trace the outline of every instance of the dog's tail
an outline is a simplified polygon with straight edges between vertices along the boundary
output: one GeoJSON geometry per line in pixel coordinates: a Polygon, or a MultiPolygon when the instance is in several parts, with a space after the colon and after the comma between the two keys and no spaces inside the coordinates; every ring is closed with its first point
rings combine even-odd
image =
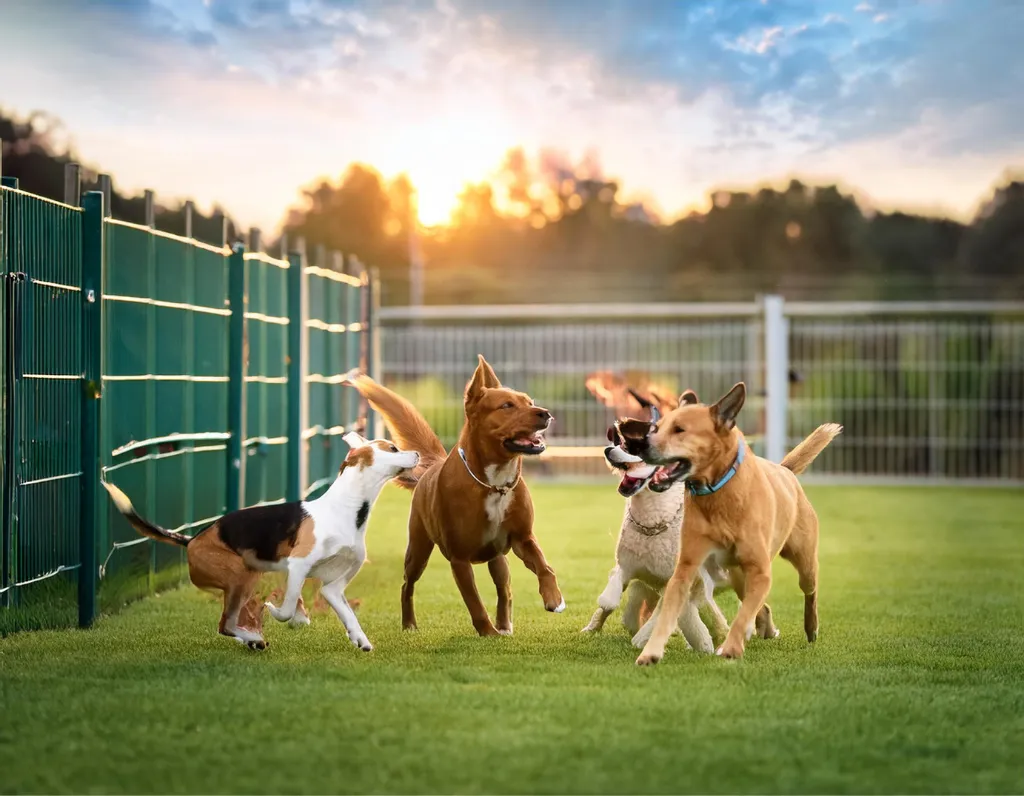
{"type": "Polygon", "coordinates": [[[447,456],[447,452],[436,434],[422,415],[409,401],[379,384],[365,374],[360,374],[346,380],[346,384],[355,387],[359,392],[383,418],[395,443],[401,449],[419,452],[419,462],[409,475],[394,480],[398,484],[413,489],[420,478],[430,467],[447,456]]]}
{"type": "Polygon", "coordinates": [[[167,530],[144,519],[137,513],[127,495],[115,485],[102,480],[103,485],[110,495],[117,509],[139,533],[155,540],[176,545],[185,546],[189,543],[190,537],[176,532],[167,530]]]}
{"type": "Polygon", "coordinates": [[[781,465],[798,475],[804,472],[814,460],[831,442],[844,429],[840,424],[828,423],[820,426],[801,442],[783,458],[781,465]]]}

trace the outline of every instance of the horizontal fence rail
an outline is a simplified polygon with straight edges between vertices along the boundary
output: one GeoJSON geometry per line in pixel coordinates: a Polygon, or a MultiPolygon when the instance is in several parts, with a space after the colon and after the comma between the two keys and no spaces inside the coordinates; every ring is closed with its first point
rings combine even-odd
{"type": "Polygon", "coordinates": [[[600,403],[586,387],[587,378],[603,372],[641,388],[649,383],[676,394],[688,386],[710,401],[741,379],[747,383],[749,398],[739,420],[758,452],[777,461],[820,422],[843,423],[845,431],[815,462],[808,479],[948,483],[1024,483],[1024,302],[784,302],[780,297],[767,297],[750,303],[537,305],[454,307],[392,307],[381,309],[382,378],[419,406],[449,447],[454,443],[463,420],[462,393],[480,352],[487,356],[504,383],[526,391],[555,415],[547,452],[532,464],[541,476],[578,478],[606,474],[602,453],[614,411],[600,403]]]}
{"type": "Polygon", "coordinates": [[[357,276],[307,262],[301,244],[285,260],[225,242],[217,246],[110,218],[102,191],[85,194],[82,208],[29,195],[5,179],[0,198],[0,288],[5,320],[0,329],[0,381],[4,402],[0,483],[3,497],[0,545],[0,635],[19,629],[77,623],[87,627],[97,614],[184,578],[185,551],[138,536],[113,507],[99,481],[115,483],[129,495],[142,515],[189,536],[235,508],[318,496],[330,484],[347,450],[341,435],[366,423],[366,408],[356,392],[342,385],[343,375],[357,367],[373,373],[374,277],[362,268],[357,276]]]}

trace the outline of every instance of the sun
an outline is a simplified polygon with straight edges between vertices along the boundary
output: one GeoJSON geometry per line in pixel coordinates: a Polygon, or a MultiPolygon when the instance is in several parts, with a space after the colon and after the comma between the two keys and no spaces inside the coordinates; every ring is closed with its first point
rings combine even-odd
{"type": "Polygon", "coordinates": [[[426,227],[442,226],[450,223],[458,202],[458,197],[466,183],[480,178],[481,175],[458,174],[430,164],[415,168],[410,168],[407,172],[412,183],[416,190],[416,204],[419,223],[426,227]]]}
{"type": "Polygon", "coordinates": [[[449,225],[465,185],[487,180],[501,162],[504,153],[512,144],[507,140],[507,132],[499,123],[472,117],[447,115],[432,121],[430,125],[402,131],[389,141],[383,142],[376,162],[382,172],[391,175],[406,174],[415,188],[419,222],[426,227],[449,225]]]}

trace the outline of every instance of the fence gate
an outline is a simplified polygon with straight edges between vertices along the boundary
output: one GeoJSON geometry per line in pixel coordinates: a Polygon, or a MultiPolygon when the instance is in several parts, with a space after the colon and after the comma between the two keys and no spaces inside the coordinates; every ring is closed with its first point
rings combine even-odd
{"type": "MultiPolygon", "coordinates": [[[[17,608],[26,587],[80,566],[80,410],[83,370],[81,324],[82,210],[22,192],[6,181],[0,196],[0,275],[3,283],[2,380],[4,410],[2,484],[3,488],[0,605],[17,608]]],[[[69,607],[74,605],[73,585],[54,580],[48,603],[63,602],[55,592],[66,589],[69,607]]]]}

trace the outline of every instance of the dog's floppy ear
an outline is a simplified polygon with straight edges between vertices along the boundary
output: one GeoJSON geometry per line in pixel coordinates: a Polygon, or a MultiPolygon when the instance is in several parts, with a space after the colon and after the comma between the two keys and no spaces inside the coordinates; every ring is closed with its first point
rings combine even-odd
{"type": "Polygon", "coordinates": [[[464,402],[469,403],[477,401],[482,397],[484,389],[492,389],[501,387],[501,383],[492,368],[481,353],[478,357],[478,365],[466,389],[464,402]]]}
{"type": "Polygon", "coordinates": [[[711,415],[718,431],[731,431],[735,426],[735,420],[745,401],[746,395],[746,388],[744,382],[739,382],[731,388],[729,392],[711,407],[711,415]]]}
{"type": "Polygon", "coordinates": [[[678,407],[681,407],[685,405],[699,404],[699,400],[695,392],[691,389],[686,389],[680,396],[678,402],[678,407]]]}

